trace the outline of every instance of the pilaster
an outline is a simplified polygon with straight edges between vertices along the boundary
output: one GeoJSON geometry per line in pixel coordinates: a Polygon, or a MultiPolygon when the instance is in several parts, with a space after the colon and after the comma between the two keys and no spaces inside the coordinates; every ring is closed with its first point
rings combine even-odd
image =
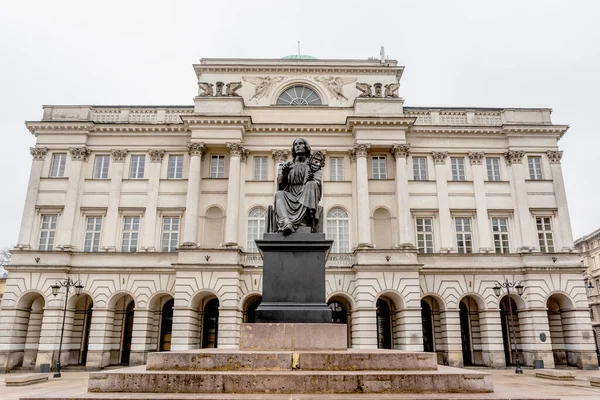
{"type": "Polygon", "coordinates": [[[127,156],[128,151],[124,149],[115,149],[111,151],[112,166],[110,168],[111,179],[109,193],[109,199],[105,223],[104,222],[101,248],[106,251],[116,251],[119,241],[117,236],[118,228],[117,226],[119,218],[119,208],[121,193],[121,187],[125,160],[127,156]]]}
{"type": "Polygon", "coordinates": [[[556,231],[561,235],[562,251],[570,252],[574,251],[573,242],[573,238],[565,187],[561,165],[561,161],[563,153],[562,151],[552,151],[548,150],[546,153],[550,162],[553,184],[557,207],[559,227],[556,231]]]}
{"type": "Polygon", "coordinates": [[[148,190],[146,200],[146,208],[144,216],[143,231],[141,249],[147,251],[155,251],[155,233],[157,216],[158,198],[161,171],[161,167],[165,152],[163,149],[152,149],[148,151],[150,159],[150,164],[148,174],[148,190]]]}
{"type": "Polygon", "coordinates": [[[372,247],[370,214],[369,197],[368,165],[367,160],[367,155],[370,148],[370,144],[355,144],[353,149],[349,152],[356,161],[356,193],[357,201],[358,231],[358,247],[372,247]]]}
{"type": "Polygon", "coordinates": [[[58,232],[57,247],[67,251],[74,249],[75,245],[78,241],[78,237],[74,233],[74,229],[75,217],[79,207],[81,195],[81,189],[85,177],[83,172],[85,164],[90,156],[91,152],[87,147],[81,147],[79,148],[70,148],[71,161],[69,169],[69,177],[67,187],[65,206],[62,220],[60,224],[61,228],[58,232]]]}
{"type": "Polygon", "coordinates": [[[456,251],[453,236],[453,225],[449,207],[448,187],[447,180],[448,176],[445,164],[448,156],[448,152],[439,152],[433,151],[432,155],[435,166],[437,195],[441,237],[441,244],[440,253],[450,253],[456,251]]]}
{"type": "Polygon", "coordinates": [[[196,248],[198,245],[199,202],[201,186],[201,159],[205,150],[204,143],[200,142],[190,142],[187,146],[190,157],[188,180],[184,229],[183,240],[181,247],[188,248],[196,248]]]}
{"type": "Polygon", "coordinates": [[[463,365],[462,344],[459,310],[445,310],[440,312],[442,340],[446,348],[446,361],[449,366],[458,367],[462,367],[463,365]]]}
{"type": "Polygon", "coordinates": [[[410,150],[410,144],[395,144],[392,148],[392,153],[396,161],[396,176],[395,180],[396,186],[396,191],[398,234],[398,247],[406,247],[415,248],[415,239],[413,223],[413,219],[411,218],[409,198],[407,164],[407,160],[410,150]]]}
{"type": "Polygon", "coordinates": [[[515,223],[520,229],[521,242],[516,251],[523,253],[528,253],[539,246],[534,245],[534,239],[533,220],[529,208],[527,191],[525,183],[525,170],[522,161],[524,155],[523,151],[510,150],[504,153],[504,154],[509,171],[512,193],[514,207],[516,211],[515,216],[515,223]]]}
{"type": "Polygon", "coordinates": [[[236,247],[238,244],[238,237],[240,194],[241,160],[242,155],[245,154],[243,143],[227,143],[227,147],[229,151],[229,174],[228,181],[227,204],[227,210],[225,232],[225,239],[224,246],[231,247],[236,247]]]}
{"type": "Polygon", "coordinates": [[[487,207],[486,195],[484,183],[484,168],[482,164],[484,157],[484,152],[469,152],[468,156],[471,164],[472,173],[477,215],[477,222],[479,237],[479,253],[489,253],[494,252],[494,249],[489,221],[487,207]]]}
{"type": "Polygon", "coordinates": [[[24,208],[22,217],[21,228],[19,236],[18,243],[16,247],[24,249],[30,249],[35,246],[35,239],[31,237],[33,228],[36,224],[35,219],[35,207],[37,200],[39,189],[43,163],[48,150],[46,147],[30,147],[30,152],[33,157],[31,170],[24,208]]]}

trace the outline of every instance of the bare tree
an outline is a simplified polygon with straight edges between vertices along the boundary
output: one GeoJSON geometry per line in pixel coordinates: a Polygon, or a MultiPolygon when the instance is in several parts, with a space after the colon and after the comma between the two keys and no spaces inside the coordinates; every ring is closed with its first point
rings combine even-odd
{"type": "Polygon", "coordinates": [[[11,258],[11,254],[9,249],[8,248],[4,248],[0,250],[0,278],[4,278],[6,277],[8,273],[4,268],[6,266],[10,264],[11,258]]]}

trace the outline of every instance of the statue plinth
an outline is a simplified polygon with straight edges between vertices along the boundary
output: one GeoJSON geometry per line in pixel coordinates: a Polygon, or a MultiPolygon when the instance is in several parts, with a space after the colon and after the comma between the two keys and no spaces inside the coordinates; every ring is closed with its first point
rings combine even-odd
{"type": "Polygon", "coordinates": [[[325,233],[302,233],[298,232],[288,236],[277,233],[265,233],[263,239],[255,241],[263,256],[263,290],[262,301],[256,312],[256,323],[332,323],[332,313],[326,302],[325,273],[326,255],[334,241],[325,239],[325,233]]]}

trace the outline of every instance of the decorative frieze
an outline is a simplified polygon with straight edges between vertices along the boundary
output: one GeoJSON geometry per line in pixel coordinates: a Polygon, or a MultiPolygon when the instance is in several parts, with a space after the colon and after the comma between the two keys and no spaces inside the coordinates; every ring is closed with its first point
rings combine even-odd
{"type": "Polygon", "coordinates": [[[47,155],[48,148],[44,147],[31,147],[30,150],[31,155],[33,156],[33,160],[40,161],[44,160],[46,153],[47,155]]]}
{"type": "Polygon", "coordinates": [[[187,144],[187,149],[190,156],[200,156],[200,157],[204,154],[205,150],[205,148],[204,143],[200,142],[191,142],[187,144]]]}
{"type": "Polygon", "coordinates": [[[394,144],[391,150],[392,153],[395,159],[401,158],[405,158],[409,155],[410,151],[410,144],[394,144]]]}
{"type": "Polygon", "coordinates": [[[242,157],[244,150],[243,143],[227,143],[226,145],[228,150],[231,157],[237,156],[238,157],[242,157]]]}
{"type": "Polygon", "coordinates": [[[162,162],[165,153],[165,149],[150,149],[148,152],[150,157],[150,161],[154,163],[158,163],[162,162]]]}
{"type": "Polygon", "coordinates": [[[276,163],[281,163],[286,162],[289,152],[288,150],[273,150],[272,152],[273,158],[276,163]]]}
{"type": "Polygon", "coordinates": [[[560,163],[562,158],[563,152],[564,151],[554,151],[548,150],[546,153],[549,159],[550,163],[560,163]]]}
{"type": "Polygon", "coordinates": [[[522,151],[508,150],[510,151],[505,152],[504,155],[506,159],[506,163],[509,165],[515,164],[522,163],[522,159],[524,155],[524,152],[522,151]]]}
{"type": "Polygon", "coordinates": [[[113,149],[112,151],[111,149],[111,154],[113,162],[118,163],[123,163],[125,160],[127,156],[128,151],[123,149],[113,149]]]}
{"type": "Polygon", "coordinates": [[[482,164],[484,157],[484,152],[469,152],[468,155],[471,164],[482,164]]]}
{"type": "Polygon", "coordinates": [[[69,150],[73,161],[81,161],[86,162],[91,152],[87,147],[82,147],[78,148],[70,148],[69,150]]]}
{"type": "Polygon", "coordinates": [[[448,156],[448,152],[439,152],[433,151],[432,154],[433,160],[435,164],[445,164],[446,159],[448,156]]]}

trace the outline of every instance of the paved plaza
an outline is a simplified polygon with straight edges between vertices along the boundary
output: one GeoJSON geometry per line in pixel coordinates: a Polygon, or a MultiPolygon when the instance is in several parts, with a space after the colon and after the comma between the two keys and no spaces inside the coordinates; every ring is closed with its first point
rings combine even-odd
{"type": "MultiPolygon", "coordinates": [[[[482,399],[486,398],[495,399],[521,399],[525,398],[575,400],[595,400],[600,399],[600,387],[591,387],[587,378],[592,376],[600,377],[600,370],[588,371],[568,368],[568,370],[575,373],[577,380],[569,382],[554,381],[535,377],[535,369],[525,369],[523,375],[516,375],[513,369],[500,370],[496,369],[477,368],[476,370],[490,372],[493,376],[494,394],[436,394],[425,397],[439,399],[482,399]]],[[[87,394],[88,372],[63,372],[62,378],[54,379],[51,373],[48,382],[22,387],[5,387],[5,375],[0,375],[0,399],[5,400],[16,400],[22,398],[47,396],[49,398],[61,398],[87,394]]],[[[195,394],[191,395],[163,394],[164,398],[192,399],[219,398],[214,395],[203,395],[195,394]]],[[[378,394],[371,397],[361,397],[359,398],[395,399],[400,398],[409,399],[414,397],[406,394],[399,394],[384,395],[378,394]]],[[[265,399],[264,395],[246,395],[224,395],[223,399],[265,399]]],[[[110,398],[119,399],[140,398],[137,394],[122,393],[124,394],[112,394],[110,398]]],[[[281,395],[276,399],[307,399],[316,397],[312,395],[299,396],[281,395]]],[[[318,398],[340,398],[338,394],[318,398]]],[[[342,395],[344,399],[352,399],[352,395],[342,395]]],[[[423,398],[423,395],[415,395],[414,399],[423,398]]],[[[148,398],[159,395],[143,397],[148,398]]]]}

